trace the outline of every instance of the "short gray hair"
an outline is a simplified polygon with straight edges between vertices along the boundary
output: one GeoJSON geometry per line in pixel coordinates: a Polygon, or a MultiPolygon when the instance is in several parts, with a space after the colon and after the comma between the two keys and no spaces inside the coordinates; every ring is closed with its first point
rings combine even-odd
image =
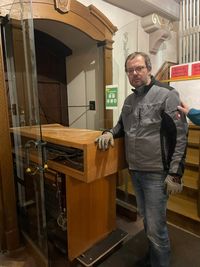
{"type": "Polygon", "coordinates": [[[141,56],[144,58],[146,67],[147,67],[148,71],[151,71],[152,67],[151,62],[149,57],[146,53],[142,52],[135,52],[130,54],[129,54],[127,58],[126,57],[125,66],[125,71],[127,71],[127,62],[130,60],[134,59],[135,57],[140,55],[141,56]]]}

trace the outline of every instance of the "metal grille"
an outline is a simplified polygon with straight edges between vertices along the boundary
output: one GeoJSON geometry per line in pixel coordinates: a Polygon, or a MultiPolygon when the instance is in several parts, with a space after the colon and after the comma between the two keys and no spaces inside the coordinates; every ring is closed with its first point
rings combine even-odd
{"type": "Polygon", "coordinates": [[[190,62],[199,61],[200,60],[199,56],[200,44],[200,26],[199,21],[200,23],[199,12],[199,0],[181,0],[180,3],[180,17],[179,38],[179,63],[186,63],[190,62]]]}

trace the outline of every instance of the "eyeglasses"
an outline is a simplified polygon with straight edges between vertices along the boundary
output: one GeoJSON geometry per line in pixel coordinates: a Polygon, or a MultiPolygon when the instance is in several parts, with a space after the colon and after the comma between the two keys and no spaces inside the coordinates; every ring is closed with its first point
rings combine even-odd
{"type": "Polygon", "coordinates": [[[129,74],[133,74],[135,72],[138,74],[139,73],[145,68],[147,67],[145,66],[137,66],[137,67],[129,69],[126,70],[126,73],[129,74]]]}

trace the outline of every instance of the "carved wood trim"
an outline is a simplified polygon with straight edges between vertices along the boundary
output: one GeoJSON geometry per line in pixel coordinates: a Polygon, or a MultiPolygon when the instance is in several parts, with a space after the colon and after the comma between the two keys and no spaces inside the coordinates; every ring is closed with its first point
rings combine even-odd
{"type": "Polygon", "coordinates": [[[99,19],[112,34],[113,34],[117,31],[117,27],[112,24],[108,18],[93,5],[90,5],[89,8],[90,11],[92,15],[93,15],[99,19]]]}
{"type": "Polygon", "coordinates": [[[69,12],[70,8],[71,0],[55,0],[55,8],[60,12],[65,13],[69,12]]]}
{"type": "MultiPolygon", "coordinates": [[[[70,25],[84,32],[88,35],[95,40],[103,41],[103,40],[107,39],[111,41],[113,34],[118,30],[109,20],[106,16],[93,5],[87,7],[75,0],[33,0],[32,3],[33,14],[33,19],[48,19],[62,22],[70,25]],[[61,8],[63,10],[61,13],[61,8]],[[68,13],[63,13],[66,11],[68,13]]],[[[0,14],[3,16],[7,14],[11,8],[10,1],[4,1],[5,3],[0,3],[0,14]]],[[[19,5],[16,5],[16,10],[13,5],[11,15],[13,19],[20,19],[19,5]]]]}

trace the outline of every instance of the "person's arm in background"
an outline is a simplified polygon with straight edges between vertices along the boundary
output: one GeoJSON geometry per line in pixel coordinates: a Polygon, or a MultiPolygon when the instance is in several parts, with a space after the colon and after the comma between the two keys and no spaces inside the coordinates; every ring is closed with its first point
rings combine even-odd
{"type": "Polygon", "coordinates": [[[184,103],[182,101],[181,106],[177,106],[177,108],[178,110],[183,112],[191,121],[192,122],[197,125],[200,126],[200,110],[192,108],[188,108],[190,107],[188,106],[184,103]]]}

